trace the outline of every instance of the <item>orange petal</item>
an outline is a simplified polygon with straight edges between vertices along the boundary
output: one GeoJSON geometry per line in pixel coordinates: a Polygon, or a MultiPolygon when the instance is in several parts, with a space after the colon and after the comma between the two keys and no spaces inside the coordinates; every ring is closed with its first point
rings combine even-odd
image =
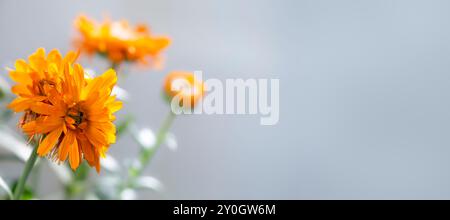
{"type": "Polygon", "coordinates": [[[109,108],[110,113],[112,113],[116,112],[121,109],[123,104],[122,103],[121,101],[112,101],[110,102],[107,103],[108,110],[109,108]]]}
{"type": "Polygon", "coordinates": [[[32,135],[37,133],[37,129],[38,127],[36,121],[32,121],[30,122],[29,122],[23,125],[22,128],[24,132],[31,136],[32,135]]]}
{"type": "Polygon", "coordinates": [[[15,99],[8,105],[8,109],[9,108],[15,112],[20,112],[25,110],[29,108],[31,103],[29,98],[25,98],[19,97],[15,99]]]}
{"type": "Polygon", "coordinates": [[[16,112],[20,112],[30,108],[33,103],[41,101],[46,99],[46,97],[42,96],[37,96],[39,97],[27,98],[19,97],[12,101],[8,106],[8,108],[9,108],[16,112]]]}
{"type": "Polygon", "coordinates": [[[100,130],[92,126],[89,126],[86,133],[86,136],[91,143],[96,147],[108,145],[109,144],[108,141],[107,135],[106,135],[100,130]]]}
{"type": "Polygon", "coordinates": [[[23,84],[18,84],[20,85],[16,85],[11,88],[11,92],[20,96],[30,96],[31,94],[31,93],[27,86],[23,84]]]}
{"type": "Polygon", "coordinates": [[[66,160],[69,153],[69,149],[74,146],[75,136],[73,133],[74,132],[67,132],[59,146],[59,150],[58,152],[60,161],[64,161],[66,160]]]}
{"type": "Polygon", "coordinates": [[[27,123],[22,126],[23,131],[28,134],[30,135],[37,134],[45,134],[59,128],[64,125],[63,122],[62,118],[56,117],[40,116],[35,120],[27,123]]]}
{"type": "Polygon", "coordinates": [[[79,147],[76,139],[74,139],[74,144],[71,145],[69,151],[69,159],[70,165],[73,170],[77,170],[76,169],[79,165],[80,164],[80,160],[79,147]]]}
{"type": "Polygon", "coordinates": [[[38,102],[31,105],[31,110],[37,113],[44,115],[56,115],[60,116],[65,114],[62,112],[58,112],[56,108],[52,105],[47,104],[40,102],[38,102]]]}
{"type": "Polygon", "coordinates": [[[58,68],[61,68],[60,64],[62,63],[62,57],[60,53],[57,49],[53,49],[52,52],[51,50],[47,56],[48,61],[49,61],[56,64],[58,68]]]}
{"type": "Polygon", "coordinates": [[[71,51],[67,53],[64,59],[66,62],[73,63],[78,59],[79,55],[79,51],[75,52],[71,51]]]}
{"type": "Polygon", "coordinates": [[[91,93],[98,92],[105,89],[105,88],[109,88],[111,90],[116,83],[117,81],[117,77],[116,72],[112,69],[110,69],[104,73],[100,76],[96,77],[96,78],[89,82],[82,96],[82,100],[91,97],[91,93]]]}
{"type": "Polygon", "coordinates": [[[25,72],[14,71],[10,71],[9,74],[10,78],[14,81],[18,83],[28,84],[32,82],[32,81],[29,75],[25,72]]]}
{"type": "Polygon", "coordinates": [[[37,151],[38,155],[43,156],[44,156],[54,147],[60,136],[62,132],[62,128],[59,128],[49,133],[40,144],[37,151]]]}
{"type": "Polygon", "coordinates": [[[29,56],[29,62],[31,67],[35,70],[39,72],[43,72],[46,68],[46,64],[47,64],[45,56],[45,49],[41,48],[39,48],[35,53],[29,56]]]}
{"type": "Polygon", "coordinates": [[[25,60],[21,59],[20,59],[15,62],[15,68],[17,72],[27,72],[30,67],[29,66],[25,60]]]}
{"type": "Polygon", "coordinates": [[[61,127],[65,127],[63,118],[56,116],[46,116],[44,117],[39,117],[36,121],[38,126],[37,131],[39,133],[47,133],[61,127]]]}

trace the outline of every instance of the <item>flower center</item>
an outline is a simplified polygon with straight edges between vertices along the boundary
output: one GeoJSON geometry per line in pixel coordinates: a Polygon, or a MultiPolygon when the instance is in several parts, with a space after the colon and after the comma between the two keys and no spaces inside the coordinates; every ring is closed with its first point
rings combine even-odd
{"type": "Polygon", "coordinates": [[[46,90],[45,87],[48,86],[55,86],[55,83],[49,80],[43,79],[44,80],[39,80],[39,81],[36,86],[37,86],[36,90],[39,95],[44,95],[46,94],[46,90]]]}
{"type": "Polygon", "coordinates": [[[84,113],[76,106],[69,108],[66,115],[65,120],[67,127],[74,130],[78,128],[82,129],[86,127],[86,121],[85,123],[84,113]]]}

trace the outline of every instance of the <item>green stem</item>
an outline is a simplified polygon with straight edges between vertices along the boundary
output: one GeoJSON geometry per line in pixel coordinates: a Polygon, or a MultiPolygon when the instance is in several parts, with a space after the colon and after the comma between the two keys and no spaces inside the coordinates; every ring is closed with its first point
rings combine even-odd
{"type": "Polygon", "coordinates": [[[25,167],[17,185],[16,189],[14,193],[14,200],[20,200],[21,197],[23,193],[26,182],[33,168],[38,157],[37,152],[38,146],[40,145],[36,144],[28,160],[25,165],[25,167]]]}
{"type": "Polygon", "coordinates": [[[37,193],[35,194],[38,196],[37,194],[39,186],[39,183],[42,165],[41,161],[38,159],[37,159],[33,169],[34,169],[33,172],[30,177],[29,184],[33,191],[37,193]]]}
{"type": "Polygon", "coordinates": [[[145,149],[143,149],[139,157],[139,162],[140,162],[139,166],[133,169],[130,176],[134,178],[135,177],[140,176],[144,169],[149,163],[153,157],[158,148],[159,148],[166,138],[168,132],[176,116],[171,110],[163,122],[163,123],[159,130],[157,134],[155,143],[152,147],[145,149]]]}
{"type": "MultiPolygon", "coordinates": [[[[118,80],[119,81],[123,81],[123,79],[126,75],[121,73],[122,71],[122,67],[123,67],[122,63],[117,63],[111,62],[110,68],[114,70],[116,73],[118,80]]],[[[119,83],[116,84],[119,85],[119,83]]]]}
{"type": "Polygon", "coordinates": [[[118,72],[118,69],[120,65],[118,63],[112,62],[110,66],[110,68],[116,70],[114,71],[118,72]]]}

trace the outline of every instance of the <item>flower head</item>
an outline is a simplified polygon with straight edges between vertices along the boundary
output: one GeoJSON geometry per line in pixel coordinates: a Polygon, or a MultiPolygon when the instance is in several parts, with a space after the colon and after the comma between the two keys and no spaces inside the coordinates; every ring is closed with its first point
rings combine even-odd
{"type": "Polygon", "coordinates": [[[131,27],[127,21],[106,21],[100,24],[95,21],[90,19],[85,16],[79,16],[75,22],[76,27],[82,36],[76,40],[77,46],[84,52],[88,54],[98,54],[105,55],[113,64],[119,64],[125,61],[137,61],[146,64],[154,64],[156,65],[159,59],[159,54],[170,44],[170,40],[166,37],[159,37],[153,36],[145,25],[138,25],[135,27],[131,27]]]}
{"type": "Polygon", "coordinates": [[[174,98],[178,98],[179,106],[190,108],[194,107],[200,100],[203,96],[205,90],[204,83],[196,78],[194,74],[190,72],[179,71],[175,71],[168,74],[165,79],[164,84],[164,91],[166,96],[170,99],[174,98]]]}
{"type": "Polygon", "coordinates": [[[36,52],[29,56],[28,61],[20,59],[15,62],[15,69],[10,69],[9,74],[12,79],[17,84],[12,87],[11,91],[18,96],[17,98],[12,101],[8,107],[15,112],[20,112],[25,111],[23,122],[24,123],[36,117],[31,110],[36,102],[42,102],[47,100],[49,89],[59,87],[64,63],[73,63],[78,58],[78,53],[70,52],[63,58],[58,50],[52,50],[47,56],[44,48],[39,48],[36,52]]]}
{"type": "MultiPolygon", "coordinates": [[[[44,87],[44,93],[39,94],[40,99],[36,99],[21,111],[29,112],[35,116],[33,119],[27,121],[21,126],[25,133],[31,136],[37,136],[41,137],[39,142],[38,153],[41,156],[48,156],[57,161],[65,161],[68,157],[71,168],[75,170],[79,165],[83,158],[88,162],[90,166],[95,166],[98,172],[100,169],[99,157],[104,155],[110,144],[115,143],[115,125],[112,123],[115,118],[113,114],[121,108],[121,102],[115,100],[115,96],[111,96],[111,91],[117,80],[116,74],[114,70],[109,70],[99,77],[93,78],[87,78],[81,65],[72,63],[65,60],[55,72],[55,80],[52,85],[44,87]]],[[[44,75],[49,74],[48,70],[44,70],[44,75]]],[[[18,94],[21,99],[23,94],[18,94]]]]}

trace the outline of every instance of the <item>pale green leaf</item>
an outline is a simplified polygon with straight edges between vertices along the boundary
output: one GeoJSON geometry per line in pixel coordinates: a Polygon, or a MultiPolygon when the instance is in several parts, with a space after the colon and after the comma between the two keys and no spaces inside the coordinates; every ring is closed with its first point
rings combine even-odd
{"type": "Polygon", "coordinates": [[[4,190],[8,195],[11,200],[13,197],[12,191],[11,190],[5,180],[0,176],[0,188],[4,190]]]}
{"type": "Polygon", "coordinates": [[[119,172],[120,170],[120,166],[116,159],[110,155],[106,155],[106,157],[101,159],[101,167],[110,172],[119,172]]]}
{"type": "Polygon", "coordinates": [[[153,190],[157,192],[160,192],[164,190],[164,187],[161,181],[160,181],[154,177],[148,176],[141,176],[143,177],[138,177],[135,182],[134,185],[136,188],[147,189],[153,190]]]}

